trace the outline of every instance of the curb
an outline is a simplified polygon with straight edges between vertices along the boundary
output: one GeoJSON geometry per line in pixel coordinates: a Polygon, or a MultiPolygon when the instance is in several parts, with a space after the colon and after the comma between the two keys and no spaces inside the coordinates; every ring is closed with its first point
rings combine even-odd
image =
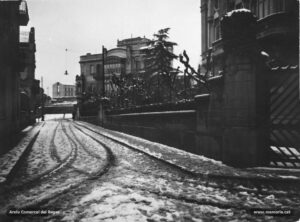
{"type": "Polygon", "coordinates": [[[19,166],[20,163],[24,158],[30,149],[33,145],[39,133],[42,126],[40,123],[33,125],[31,129],[27,132],[25,137],[21,139],[19,143],[11,150],[7,153],[1,156],[0,159],[0,185],[1,185],[9,180],[11,176],[16,170],[19,166]]]}

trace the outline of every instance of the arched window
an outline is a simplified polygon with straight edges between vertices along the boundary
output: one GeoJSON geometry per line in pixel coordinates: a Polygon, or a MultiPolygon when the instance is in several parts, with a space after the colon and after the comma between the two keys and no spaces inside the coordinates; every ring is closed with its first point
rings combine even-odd
{"type": "Polygon", "coordinates": [[[221,38],[220,22],[220,21],[219,19],[215,19],[214,22],[214,41],[215,41],[221,38]]]}

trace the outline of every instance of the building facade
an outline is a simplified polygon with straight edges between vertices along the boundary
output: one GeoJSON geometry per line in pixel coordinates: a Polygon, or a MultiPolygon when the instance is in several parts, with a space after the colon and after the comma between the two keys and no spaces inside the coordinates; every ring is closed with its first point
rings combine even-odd
{"type": "Polygon", "coordinates": [[[19,44],[20,26],[25,26],[28,24],[29,18],[26,1],[18,0],[0,0],[0,49],[1,47],[0,54],[0,153],[6,152],[14,139],[14,134],[20,130],[20,98],[19,89],[20,83],[19,72],[24,69],[23,62],[19,52],[19,44]]]}
{"type": "Polygon", "coordinates": [[[126,49],[122,48],[113,48],[115,49],[108,50],[106,54],[104,64],[105,84],[105,95],[109,97],[113,95],[117,92],[117,88],[115,84],[114,84],[112,80],[115,76],[119,78],[125,75],[126,73],[126,49]]]}
{"type": "Polygon", "coordinates": [[[84,92],[97,93],[99,93],[101,88],[100,82],[98,81],[101,76],[101,74],[103,70],[103,61],[102,54],[93,54],[87,53],[86,55],[80,56],[80,59],[79,64],[80,62],[81,77],[84,78],[84,92]]]}
{"type": "Polygon", "coordinates": [[[261,50],[267,53],[273,61],[279,65],[292,64],[298,64],[299,53],[298,46],[299,41],[298,37],[299,33],[299,6],[297,0],[201,0],[201,12],[202,48],[202,65],[206,68],[206,72],[213,76],[221,74],[224,67],[223,60],[223,52],[221,30],[221,26],[220,25],[221,19],[226,13],[236,9],[246,8],[256,15],[258,24],[257,37],[261,50]]]}
{"type": "Polygon", "coordinates": [[[74,98],[75,100],[76,94],[76,89],[75,85],[69,85],[63,84],[59,82],[52,84],[52,98],[55,99],[64,99],[74,98]]]}
{"type": "Polygon", "coordinates": [[[81,85],[76,88],[78,96],[82,93],[87,93],[96,94],[101,95],[103,84],[102,86],[103,71],[105,78],[104,84],[105,90],[105,94],[110,95],[114,93],[117,87],[112,83],[113,76],[119,77],[125,75],[140,75],[144,73],[145,67],[142,53],[141,48],[147,46],[150,40],[145,38],[138,37],[136,38],[131,38],[122,40],[117,42],[117,47],[104,52],[104,56],[101,54],[93,54],[87,53],[86,55],[80,56],[80,62],[81,75],[77,77],[77,85],[81,85]]]}
{"type": "Polygon", "coordinates": [[[119,41],[118,39],[117,43],[117,47],[118,47],[126,49],[126,74],[140,74],[144,73],[145,69],[145,65],[142,51],[141,49],[149,44],[150,40],[144,37],[143,38],[139,37],[135,37],[137,38],[130,38],[119,41]]]}
{"type": "Polygon", "coordinates": [[[39,81],[35,79],[35,73],[36,63],[35,54],[36,50],[35,37],[35,30],[33,27],[29,30],[20,30],[20,55],[23,62],[22,66],[25,68],[20,72],[20,89],[21,97],[20,95],[21,115],[21,124],[23,127],[35,121],[36,113],[37,109],[39,105],[37,102],[37,98],[40,90],[39,81]]]}

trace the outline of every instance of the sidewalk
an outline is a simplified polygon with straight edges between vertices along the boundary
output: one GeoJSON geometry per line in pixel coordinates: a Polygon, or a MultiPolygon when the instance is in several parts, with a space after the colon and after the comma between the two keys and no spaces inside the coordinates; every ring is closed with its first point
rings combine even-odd
{"type": "Polygon", "coordinates": [[[20,140],[20,141],[13,149],[6,153],[0,156],[0,185],[6,181],[14,171],[17,167],[19,162],[21,161],[24,156],[26,152],[31,146],[34,143],[35,139],[38,135],[39,131],[42,126],[42,123],[36,123],[35,125],[28,127],[21,132],[26,135],[20,140]]]}
{"type": "Polygon", "coordinates": [[[262,168],[262,167],[242,169],[231,167],[226,165],[221,162],[201,156],[190,153],[168,146],[150,141],[123,133],[103,128],[86,122],[76,121],[79,125],[85,126],[95,131],[100,132],[107,137],[119,142],[126,146],[136,149],[146,154],[160,159],[170,164],[175,165],[184,170],[193,174],[207,178],[215,178],[234,181],[234,180],[247,182],[262,183],[266,185],[275,183],[285,185],[297,186],[300,187],[300,169],[290,169],[262,168]]]}

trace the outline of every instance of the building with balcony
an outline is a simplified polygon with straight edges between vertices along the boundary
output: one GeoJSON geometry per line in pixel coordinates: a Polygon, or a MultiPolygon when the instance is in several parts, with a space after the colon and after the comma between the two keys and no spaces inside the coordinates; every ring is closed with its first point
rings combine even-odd
{"type": "Polygon", "coordinates": [[[117,42],[117,47],[123,48],[126,49],[126,74],[131,74],[135,75],[144,73],[145,69],[145,65],[142,51],[141,49],[149,44],[150,40],[144,37],[143,38],[139,37],[134,37],[136,38],[130,38],[118,41],[117,42]]]}
{"type": "Polygon", "coordinates": [[[122,48],[114,48],[112,49],[107,51],[105,58],[104,65],[105,81],[104,86],[105,84],[105,95],[109,97],[116,93],[117,88],[114,84],[112,80],[115,76],[119,78],[125,75],[126,73],[126,49],[122,48]]]}
{"type": "Polygon", "coordinates": [[[76,88],[78,96],[81,92],[101,95],[103,85],[102,83],[103,73],[104,71],[105,80],[104,84],[106,96],[112,94],[116,89],[116,88],[112,81],[113,76],[119,77],[125,75],[140,75],[144,73],[145,69],[144,61],[142,52],[140,48],[147,46],[150,40],[145,38],[138,37],[136,38],[131,38],[122,40],[117,42],[117,47],[104,52],[104,57],[102,54],[93,54],[87,53],[86,55],[80,56],[80,62],[81,75],[77,77],[77,84],[81,86],[76,88]],[[105,61],[103,63],[103,56],[105,61]]]}
{"type": "Polygon", "coordinates": [[[0,153],[3,153],[7,151],[12,143],[15,139],[14,136],[20,129],[20,93],[19,95],[20,80],[19,73],[24,70],[24,62],[20,56],[19,38],[20,34],[20,26],[24,26],[28,24],[29,18],[26,1],[20,0],[0,0],[0,53],[0,153]]]}
{"type": "Polygon", "coordinates": [[[202,41],[202,64],[206,69],[209,74],[215,76],[222,72],[224,66],[223,61],[223,54],[222,39],[220,27],[220,23],[221,19],[226,13],[236,9],[244,8],[249,10],[256,15],[258,24],[257,37],[261,50],[266,52],[274,62],[279,65],[294,64],[298,64],[299,56],[298,43],[299,45],[299,4],[297,0],[214,0],[201,0],[201,19],[202,41]]]}
{"type": "Polygon", "coordinates": [[[101,91],[100,79],[102,75],[103,69],[103,61],[102,54],[95,54],[87,53],[86,55],[80,56],[80,62],[79,60],[80,66],[81,78],[84,78],[82,88],[83,86],[82,92],[97,93],[101,91]]]}
{"type": "Polygon", "coordinates": [[[20,35],[20,56],[22,59],[22,65],[24,68],[20,73],[20,91],[21,95],[20,99],[21,107],[21,122],[23,126],[26,125],[23,121],[30,123],[35,122],[36,111],[39,105],[37,102],[37,97],[39,93],[39,81],[35,79],[35,73],[36,63],[35,54],[36,50],[35,37],[35,30],[33,27],[29,29],[30,30],[21,28],[20,35]]]}

